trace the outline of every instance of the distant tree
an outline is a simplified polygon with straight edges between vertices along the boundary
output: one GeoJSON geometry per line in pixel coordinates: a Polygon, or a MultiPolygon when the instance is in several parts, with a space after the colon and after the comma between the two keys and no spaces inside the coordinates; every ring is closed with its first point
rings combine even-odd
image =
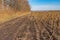
{"type": "Polygon", "coordinates": [[[4,5],[7,6],[7,5],[15,10],[19,10],[20,8],[20,7],[17,0],[4,0],[4,5]]]}
{"type": "Polygon", "coordinates": [[[22,11],[30,11],[30,8],[27,0],[2,0],[4,1],[4,5],[7,6],[8,6],[15,10],[22,11]]]}

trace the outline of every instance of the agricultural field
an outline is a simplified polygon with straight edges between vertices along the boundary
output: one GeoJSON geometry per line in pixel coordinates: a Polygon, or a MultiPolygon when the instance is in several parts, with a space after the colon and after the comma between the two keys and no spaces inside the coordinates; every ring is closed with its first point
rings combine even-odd
{"type": "MultiPolygon", "coordinates": [[[[20,14],[23,15],[12,19],[9,21],[3,22],[5,23],[0,24],[0,36],[1,34],[0,39],[3,40],[60,40],[60,12],[58,11],[51,11],[37,12],[33,12],[33,11],[25,15],[20,14]],[[3,39],[3,37],[4,37],[4,38],[3,39]]],[[[18,16],[18,15],[17,14],[17,16],[18,16]]]]}
{"type": "Polygon", "coordinates": [[[60,40],[60,11],[46,11],[46,12],[45,11],[44,12],[32,12],[32,14],[35,18],[36,19],[36,22],[39,28],[40,27],[40,30],[41,30],[41,35],[40,36],[41,36],[41,39],[40,40],[60,40]],[[49,37],[48,39],[47,37],[49,37]],[[46,38],[43,37],[46,37],[46,38]],[[49,36],[48,36],[49,35],[49,36]],[[47,38],[47,39],[46,38],[47,38]]]}

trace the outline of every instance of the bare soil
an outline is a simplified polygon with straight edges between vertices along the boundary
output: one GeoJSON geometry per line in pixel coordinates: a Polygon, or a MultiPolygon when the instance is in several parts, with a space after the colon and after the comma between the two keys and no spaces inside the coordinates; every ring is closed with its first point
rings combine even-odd
{"type": "Polygon", "coordinates": [[[57,12],[31,12],[31,14],[25,16],[19,17],[16,18],[9,21],[5,22],[1,24],[0,25],[1,29],[0,27],[0,40],[60,40],[60,12],[58,11],[59,12],[55,11],[57,12]]]}

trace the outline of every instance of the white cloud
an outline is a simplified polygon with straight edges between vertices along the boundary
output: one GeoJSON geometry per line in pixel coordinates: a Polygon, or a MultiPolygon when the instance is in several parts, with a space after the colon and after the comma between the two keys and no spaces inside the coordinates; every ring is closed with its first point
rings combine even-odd
{"type": "Polygon", "coordinates": [[[60,10],[60,6],[54,5],[35,5],[31,7],[31,10],[36,11],[34,10],[39,10],[41,11],[48,10],[46,11],[51,10],[60,10]]]}

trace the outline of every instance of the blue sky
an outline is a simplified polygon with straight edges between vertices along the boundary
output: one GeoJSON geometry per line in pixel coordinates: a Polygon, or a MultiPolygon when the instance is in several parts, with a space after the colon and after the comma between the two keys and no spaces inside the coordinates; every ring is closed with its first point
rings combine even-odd
{"type": "Polygon", "coordinates": [[[46,10],[60,10],[60,0],[29,0],[29,3],[32,11],[33,9],[33,11],[36,10],[41,10],[39,11],[46,10]]]}

